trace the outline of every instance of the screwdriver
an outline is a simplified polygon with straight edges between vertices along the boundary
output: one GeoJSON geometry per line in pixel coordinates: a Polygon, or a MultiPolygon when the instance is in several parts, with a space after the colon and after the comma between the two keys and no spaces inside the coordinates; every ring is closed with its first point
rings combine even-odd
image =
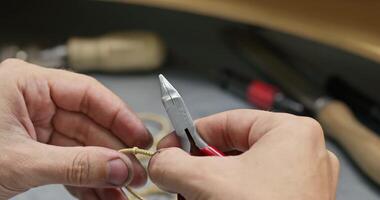
{"type": "Polygon", "coordinates": [[[240,97],[244,98],[244,99],[258,108],[264,110],[287,112],[299,115],[305,115],[307,112],[302,104],[289,97],[280,90],[277,86],[255,77],[247,75],[248,74],[239,73],[238,70],[234,70],[229,68],[223,68],[212,73],[214,78],[219,84],[223,89],[230,91],[240,97]]]}

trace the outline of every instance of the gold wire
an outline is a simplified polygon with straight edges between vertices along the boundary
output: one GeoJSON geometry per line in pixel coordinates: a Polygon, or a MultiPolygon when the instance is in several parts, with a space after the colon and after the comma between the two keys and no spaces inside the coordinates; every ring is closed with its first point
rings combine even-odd
{"type": "MultiPolygon", "coordinates": [[[[118,151],[125,154],[132,154],[139,158],[140,159],[145,159],[153,156],[156,152],[151,150],[151,149],[155,148],[160,140],[167,134],[168,134],[171,129],[170,123],[168,119],[167,118],[157,114],[153,113],[138,113],[139,118],[144,121],[151,121],[156,123],[160,125],[160,131],[158,132],[154,138],[154,142],[150,150],[141,149],[137,147],[121,149],[118,151]],[[138,157],[138,155],[142,155],[144,157],[138,157]]],[[[143,196],[148,196],[157,194],[157,195],[161,194],[162,195],[171,196],[173,195],[171,195],[160,190],[156,187],[149,187],[142,191],[141,190],[141,195],[137,194],[134,190],[127,186],[125,186],[126,189],[135,199],[140,200],[144,200],[143,196]]],[[[174,195],[171,199],[176,199],[174,195]]]]}
{"type": "MultiPolygon", "coordinates": [[[[119,152],[126,154],[131,154],[135,155],[139,154],[151,157],[155,154],[155,152],[142,149],[141,149],[137,147],[132,147],[134,148],[130,148],[120,149],[119,152]]],[[[136,193],[136,192],[129,187],[127,186],[125,186],[125,187],[129,193],[131,193],[136,199],[140,200],[144,200],[144,198],[136,193]]]]}
{"type": "Polygon", "coordinates": [[[155,154],[155,152],[143,149],[141,149],[137,147],[132,147],[134,148],[130,148],[120,149],[119,152],[121,152],[125,154],[126,154],[130,153],[135,155],[139,154],[151,157],[155,154]]]}
{"type": "Polygon", "coordinates": [[[133,190],[129,187],[127,186],[125,186],[126,190],[133,195],[136,199],[140,200],[144,200],[144,198],[138,194],[133,190]]]}

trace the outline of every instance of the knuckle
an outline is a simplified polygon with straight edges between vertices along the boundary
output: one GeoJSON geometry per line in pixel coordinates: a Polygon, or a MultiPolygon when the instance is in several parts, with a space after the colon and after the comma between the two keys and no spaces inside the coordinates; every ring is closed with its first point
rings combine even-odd
{"type": "Polygon", "coordinates": [[[339,159],[338,158],[335,154],[330,151],[328,151],[328,157],[329,157],[332,168],[337,169],[339,169],[340,163],[339,159]]]}
{"type": "Polygon", "coordinates": [[[283,120],[292,119],[296,119],[299,117],[293,114],[287,113],[279,112],[274,114],[279,118],[283,120]]]}
{"type": "Polygon", "coordinates": [[[278,123],[283,124],[283,123],[289,125],[293,125],[297,123],[299,123],[299,119],[300,117],[293,114],[280,112],[274,112],[276,113],[271,113],[273,118],[277,119],[278,123]]]}
{"type": "Polygon", "coordinates": [[[90,172],[90,168],[89,163],[90,158],[89,154],[84,152],[81,152],[76,154],[72,161],[69,165],[66,170],[66,177],[68,182],[71,183],[80,185],[84,185],[88,183],[89,183],[90,172]]]}
{"type": "Polygon", "coordinates": [[[321,133],[323,132],[322,128],[319,122],[314,119],[315,118],[306,117],[302,117],[302,120],[303,122],[311,131],[321,133]]]}
{"type": "Polygon", "coordinates": [[[31,64],[19,59],[13,58],[7,58],[0,63],[0,70],[1,70],[4,77],[8,78],[15,78],[20,76],[19,75],[29,74],[31,73],[29,69],[35,69],[35,65],[31,64]],[[18,76],[15,76],[11,74],[17,74],[18,76]],[[25,68],[28,68],[28,71],[25,70],[25,68]]]}
{"type": "Polygon", "coordinates": [[[84,80],[90,84],[99,84],[99,81],[95,78],[91,76],[80,74],[80,76],[82,76],[84,80]]]}
{"type": "Polygon", "coordinates": [[[80,80],[85,83],[89,85],[98,84],[100,84],[100,82],[95,78],[91,76],[84,74],[77,73],[73,72],[69,72],[71,73],[79,80],[80,80]]]}
{"type": "Polygon", "coordinates": [[[324,137],[322,128],[320,124],[315,119],[308,117],[297,117],[290,123],[293,123],[293,126],[298,130],[297,133],[302,135],[304,139],[305,139],[308,141],[313,141],[315,142],[324,140],[324,137]]]}
{"type": "Polygon", "coordinates": [[[303,120],[304,128],[308,131],[305,131],[307,139],[308,139],[311,141],[319,142],[324,140],[324,136],[322,128],[320,124],[315,119],[308,117],[302,117],[302,122],[303,120]]]}
{"type": "Polygon", "coordinates": [[[19,59],[13,58],[8,58],[4,60],[0,63],[1,68],[2,67],[14,67],[19,66],[24,63],[25,63],[24,61],[19,59]]]}
{"type": "Polygon", "coordinates": [[[325,144],[324,135],[321,125],[314,119],[309,117],[305,117],[293,116],[294,117],[289,117],[283,125],[282,127],[284,128],[291,137],[295,138],[297,139],[293,141],[295,141],[301,145],[307,145],[313,152],[321,150],[325,148],[325,144]]]}
{"type": "Polygon", "coordinates": [[[86,77],[89,82],[93,82],[98,83],[97,79],[93,78],[95,77],[90,76],[86,76],[86,77]]]}

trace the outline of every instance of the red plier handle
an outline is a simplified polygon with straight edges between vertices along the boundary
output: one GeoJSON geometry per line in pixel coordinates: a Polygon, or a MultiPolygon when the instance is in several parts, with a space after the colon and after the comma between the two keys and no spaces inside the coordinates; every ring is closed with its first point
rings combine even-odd
{"type": "Polygon", "coordinates": [[[221,157],[225,156],[225,154],[214,147],[210,146],[206,146],[208,147],[200,148],[201,153],[206,156],[217,156],[221,157]]]}

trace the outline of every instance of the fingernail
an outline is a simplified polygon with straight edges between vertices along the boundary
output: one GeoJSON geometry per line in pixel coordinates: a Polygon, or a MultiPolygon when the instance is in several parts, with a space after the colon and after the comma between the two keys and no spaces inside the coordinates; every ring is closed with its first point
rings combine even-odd
{"type": "Polygon", "coordinates": [[[126,183],[129,178],[129,170],[125,162],[119,158],[120,159],[115,159],[108,162],[108,174],[107,179],[108,183],[109,183],[116,186],[120,186],[126,183]]]}

